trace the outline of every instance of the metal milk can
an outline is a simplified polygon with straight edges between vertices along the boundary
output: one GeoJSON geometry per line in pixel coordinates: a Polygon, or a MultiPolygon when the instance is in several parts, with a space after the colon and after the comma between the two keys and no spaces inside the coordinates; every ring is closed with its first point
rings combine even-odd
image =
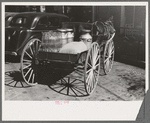
{"type": "Polygon", "coordinates": [[[73,42],[74,40],[74,34],[73,29],[66,29],[67,31],[67,38],[68,38],[67,42],[70,43],[68,42],[73,42]]]}
{"type": "Polygon", "coordinates": [[[68,36],[67,31],[66,29],[57,29],[57,30],[60,34],[60,39],[62,42],[62,46],[66,44],[67,44],[67,36],[68,38],[67,34],[68,36]]]}

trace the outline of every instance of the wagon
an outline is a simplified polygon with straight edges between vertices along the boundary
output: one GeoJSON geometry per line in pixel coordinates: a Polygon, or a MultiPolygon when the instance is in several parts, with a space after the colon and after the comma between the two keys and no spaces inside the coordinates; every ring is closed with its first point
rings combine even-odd
{"type": "MultiPolygon", "coordinates": [[[[37,80],[38,75],[37,72],[38,66],[43,66],[47,64],[49,64],[52,68],[57,69],[71,69],[67,66],[72,65],[74,70],[82,70],[83,72],[83,78],[85,90],[88,95],[90,95],[94,90],[96,86],[99,79],[100,72],[100,68],[102,67],[104,71],[105,74],[108,74],[111,70],[113,65],[114,55],[114,45],[113,38],[115,34],[115,33],[110,36],[112,37],[108,40],[98,41],[98,37],[94,32],[92,26],[92,24],[88,23],[83,23],[75,22],[77,23],[71,22],[66,22],[62,24],[62,28],[72,28],[73,30],[74,37],[73,42],[78,42],[80,35],[80,27],[82,27],[86,30],[91,30],[92,41],[91,42],[90,48],[81,52],[77,53],[73,53],[55,52],[50,52],[42,50],[40,50],[42,42],[43,42],[43,37],[41,40],[37,38],[38,39],[35,38],[29,41],[25,46],[22,52],[21,57],[21,72],[24,80],[28,85],[32,86],[37,84],[38,82],[38,78],[37,80]]],[[[60,43],[64,39],[59,39],[60,43]]]]}

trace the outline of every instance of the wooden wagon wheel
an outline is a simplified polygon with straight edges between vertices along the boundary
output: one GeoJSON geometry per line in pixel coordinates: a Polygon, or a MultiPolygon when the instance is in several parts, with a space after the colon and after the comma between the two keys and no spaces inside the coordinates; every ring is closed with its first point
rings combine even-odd
{"type": "Polygon", "coordinates": [[[21,72],[24,80],[27,84],[33,86],[31,85],[36,85],[37,83],[37,72],[36,74],[37,68],[37,63],[38,65],[37,61],[38,62],[36,59],[38,51],[41,41],[39,39],[35,38],[33,39],[31,39],[25,46],[22,52],[21,57],[21,72]]]}
{"type": "Polygon", "coordinates": [[[107,42],[104,49],[103,60],[103,65],[104,73],[107,74],[111,71],[113,65],[114,57],[114,50],[115,50],[114,46],[114,42],[112,41],[108,42],[107,42]]]}
{"type": "Polygon", "coordinates": [[[100,69],[100,48],[98,43],[94,42],[91,47],[88,51],[85,64],[84,71],[84,77],[85,89],[88,95],[92,93],[96,86],[98,81],[100,69]]]}

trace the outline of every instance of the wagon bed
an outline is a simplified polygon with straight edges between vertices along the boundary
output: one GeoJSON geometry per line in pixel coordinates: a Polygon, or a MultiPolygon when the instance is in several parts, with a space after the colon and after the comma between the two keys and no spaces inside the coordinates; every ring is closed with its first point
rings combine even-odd
{"type": "MultiPolygon", "coordinates": [[[[76,69],[78,69],[78,65],[80,65],[84,74],[83,81],[84,81],[85,89],[88,95],[92,93],[93,92],[95,88],[99,78],[101,59],[102,59],[104,71],[107,75],[109,73],[112,67],[113,62],[114,58],[114,45],[113,41],[114,33],[110,39],[106,41],[102,41],[101,45],[95,41],[91,41],[93,42],[91,46],[91,48],[86,51],[75,54],[62,53],[54,52],[47,52],[39,51],[41,40],[37,39],[33,39],[27,43],[23,51],[21,58],[21,69],[22,75],[26,83],[30,85],[35,85],[38,83],[36,77],[37,76],[36,69],[38,69],[38,66],[41,65],[49,64],[54,68],[66,69],[63,67],[66,66],[62,64],[69,64],[73,65],[76,69]],[[108,67],[107,63],[111,65],[108,67]],[[101,51],[101,48],[105,48],[103,49],[101,51]]],[[[93,27],[91,24],[80,23],[82,24],[76,23],[65,23],[62,28],[73,28],[74,30],[75,35],[75,39],[76,41],[80,33],[79,29],[86,28],[88,29],[93,27]]],[[[93,34],[92,36],[95,38],[97,36],[93,34]]]]}

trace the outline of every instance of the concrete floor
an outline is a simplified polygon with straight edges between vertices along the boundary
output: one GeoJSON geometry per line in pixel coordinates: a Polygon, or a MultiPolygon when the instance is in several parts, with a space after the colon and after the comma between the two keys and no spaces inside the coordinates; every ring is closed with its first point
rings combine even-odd
{"type": "MultiPolygon", "coordinates": [[[[75,81],[71,84],[76,85],[73,87],[72,85],[64,84],[65,85],[60,85],[60,81],[54,82],[53,84],[52,79],[49,75],[48,71],[44,72],[41,75],[41,81],[38,85],[34,86],[31,87],[26,84],[22,78],[20,71],[19,73],[20,63],[14,63],[8,62],[6,63],[5,64],[5,83],[4,81],[5,87],[5,100],[26,100],[33,101],[31,100],[41,101],[43,100],[46,101],[54,100],[53,101],[59,100],[63,100],[72,101],[70,100],[78,101],[76,100],[85,101],[121,101],[138,100],[142,100],[144,99],[145,91],[145,70],[141,68],[133,66],[118,62],[114,62],[114,64],[111,72],[107,75],[105,75],[101,74],[99,77],[99,81],[93,93],[89,96],[87,96],[84,89],[83,90],[84,84],[82,81],[78,80],[75,81]]],[[[75,71],[70,75],[76,75],[75,71]]],[[[73,80],[71,76],[70,80],[70,84],[73,80]]],[[[67,84],[68,78],[64,78],[67,84]]],[[[43,70],[41,71],[44,71],[44,67],[43,70]]]]}

